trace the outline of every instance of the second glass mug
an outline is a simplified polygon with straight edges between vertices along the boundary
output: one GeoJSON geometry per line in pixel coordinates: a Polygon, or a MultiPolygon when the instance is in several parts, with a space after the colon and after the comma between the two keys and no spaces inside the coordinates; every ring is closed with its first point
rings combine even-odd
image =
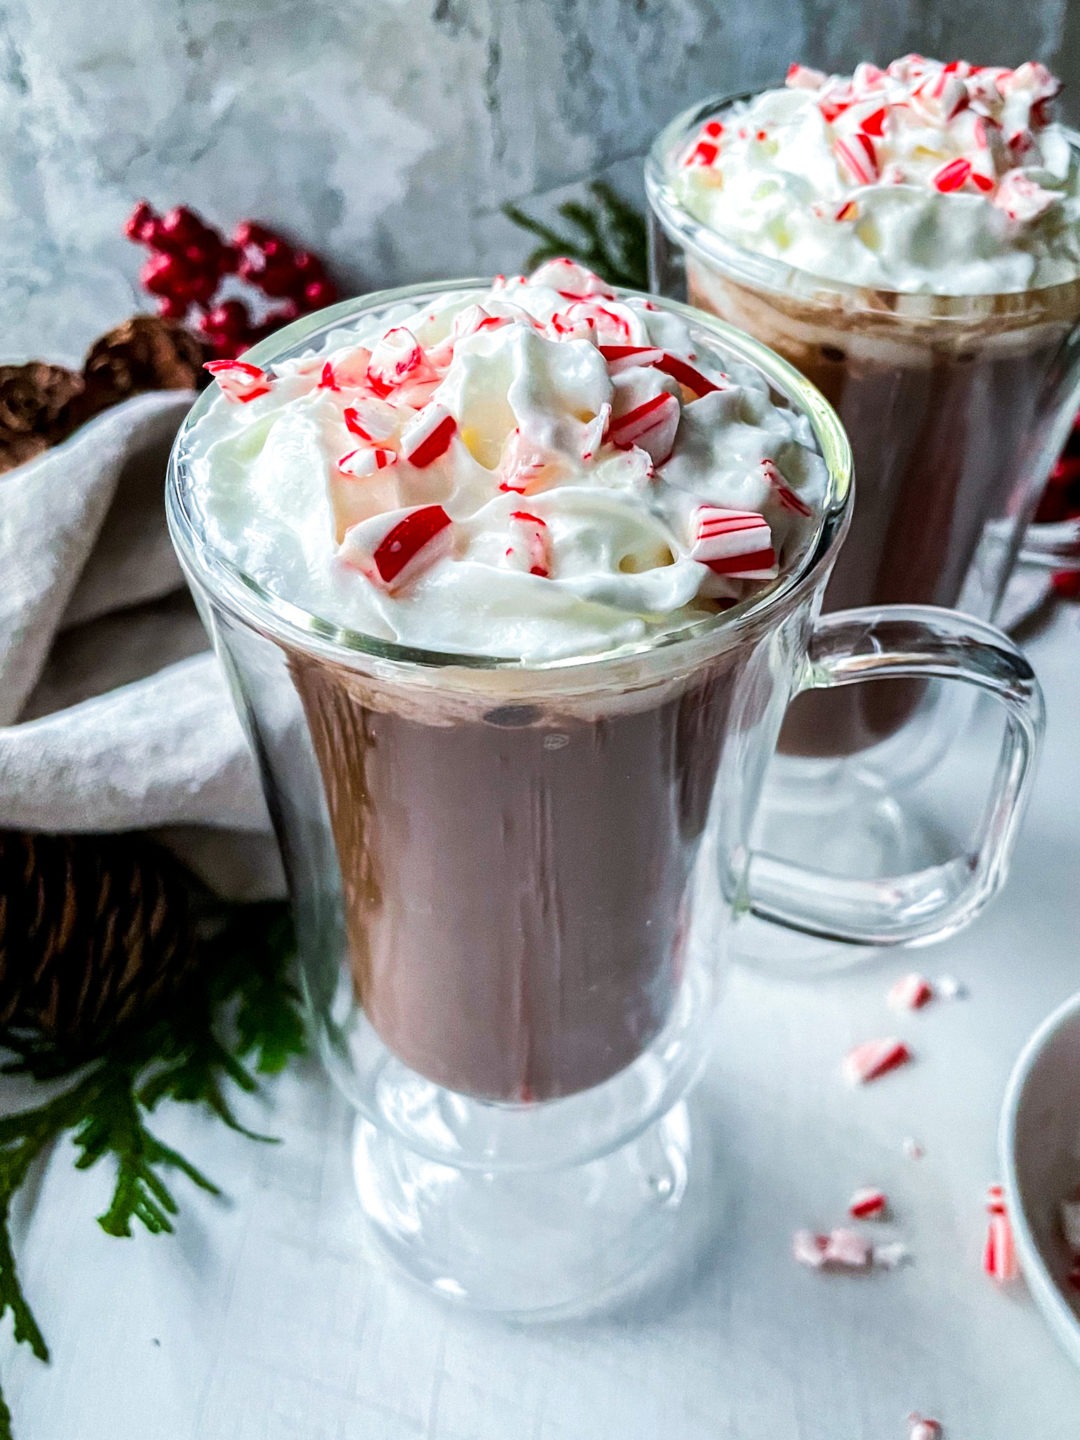
{"type": "MultiPolygon", "coordinates": [[[[818,619],[821,597],[850,518],[852,479],[849,445],[832,409],[803,377],[764,347],[722,323],[673,302],[660,302],[687,320],[700,353],[758,369],[777,398],[805,414],[830,475],[818,532],[790,575],[724,613],[605,655],[527,666],[507,658],[425,652],[343,629],[271,595],[208,543],[192,487],[184,441],[210,400],[198,401],[176,441],[166,490],[170,529],[258,760],[295,904],[305,997],[324,1063],[357,1112],[353,1160],[361,1203],[379,1241],[412,1277],[449,1298],[508,1315],[577,1313],[619,1293],[667,1255],[686,1211],[699,1145],[684,1099],[708,1057],[732,922],[751,913],[846,942],[884,944],[936,938],[968,922],[1001,883],[1031,780],[1042,731],[1041,693],[1028,665],[1007,639],[982,623],[937,608],[873,609],[818,619]],[[747,837],[784,713],[793,694],[881,676],[953,678],[991,694],[1005,707],[1006,730],[999,768],[972,851],[928,871],[877,882],[832,882],[749,852],[747,837]]],[[[341,323],[393,316],[486,281],[373,294],[299,321],[249,353],[263,365],[317,350],[341,323]]]]}
{"type": "MultiPolygon", "coordinates": [[[[711,98],[678,115],[658,137],[645,164],[650,211],[650,278],[653,289],[690,302],[744,329],[776,350],[812,380],[835,407],[852,443],[859,490],[852,530],[825,597],[826,610],[866,604],[925,603],[953,606],[984,620],[994,620],[1017,558],[1056,569],[1080,566],[1080,523],[1028,525],[1080,403],[1080,278],[1029,292],[963,296],[895,292],[822,278],[749,250],[709,229],[686,209],[673,182],[679,159],[704,122],[753,97],[753,93],[711,98]]],[[[936,714],[940,699],[914,683],[800,702],[783,730],[779,779],[796,811],[801,783],[814,786],[846,774],[879,793],[916,780],[940,759],[957,718],[936,714]],[[828,765],[830,757],[854,757],[848,766],[828,765]]],[[[852,795],[839,786],[836,803],[850,807],[852,795]]],[[[1080,155],[1080,138],[1069,132],[1073,152],[1080,155]]]]}

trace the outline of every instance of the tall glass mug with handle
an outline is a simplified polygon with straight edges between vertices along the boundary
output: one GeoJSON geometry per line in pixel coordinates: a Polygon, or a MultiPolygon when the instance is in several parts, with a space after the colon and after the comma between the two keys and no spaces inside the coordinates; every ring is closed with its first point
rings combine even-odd
{"type": "MultiPolygon", "coordinates": [[[[710,99],[677,116],[656,140],[646,165],[652,286],[738,325],[774,349],[814,382],[836,408],[853,447],[858,491],[851,530],[823,599],[826,612],[869,604],[941,604],[992,621],[1018,557],[1057,569],[1077,566],[1080,527],[1028,524],[1080,401],[1080,190],[1077,136],[1054,124],[1049,111],[1056,83],[1038,64],[995,70],[908,57],[882,70],[862,64],[850,78],[828,77],[794,65],[784,89],[710,99]]],[[[896,793],[939,761],[957,722],[935,714],[947,696],[915,682],[800,699],[784,726],[767,809],[820,857],[845,847],[874,863],[905,848],[912,826],[875,833],[873,800],[884,795],[885,813],[896,815],[896,793]],[[845,812],[844,840],[830,845],[831,809],[845,812]],[[851,824],[859,800],[866,828],[851,824]]]]}
{"type": "Polygon", "coordinates": [[[185,422],[171,461],[166,502],[173,539],[223,665],[258,763],[288,872],[310,1020],[328,1071],[356,1110],[355,1173],[362,1206],[380,1242],[411,1276],[454,1301],[507,1314],[578,1312],[623,1291],[671,1254],[692,1194],[706,1182],[684,1097],[708,1058],[732,924],[750,912],[842,942],[886,944],[933,939],[967,923],[1001,884],[1033,774],[1042,727],[1040,691],[1025,658],[986,623],[942,609],[875,607],[819,619],[820,603],[850,521],[852,478],[849,445],[832,409],[804,376],[756,341],[689,307],[606,290],[574,269],[503,286],[478,281],[381,293],[297,322],[225,369],[185,422]],[[794,694],[935,675],[992,694],[1006,715],[1002,758],[973,848],[926,873],[835,885],[749,852],[748,837],[767,763],[794,694]],[[808,482],[795,529],[737,510],[756,538],[712,544],[710,570],[678,540],[685,497],[671,479],[704,455],[703,484],[754,436],[785,437],[781,463],[808,482]]]}

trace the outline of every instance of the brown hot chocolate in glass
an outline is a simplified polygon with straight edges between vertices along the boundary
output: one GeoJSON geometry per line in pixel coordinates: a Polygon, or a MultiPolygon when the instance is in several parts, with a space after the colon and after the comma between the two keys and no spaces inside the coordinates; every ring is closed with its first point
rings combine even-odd
{"type": "MultiPolygon", "coordinates": [[[[746,330],[797,366],[833,403],[850,437],[855,458],[857,488],[852,527],[825,594],[826,611],[870,604],[932,604],[967,609],[985,619],[993,615],[1039,491],[1038,438],[1059,398],[1047,396],[1054,362],[1080,314],[1080,282],[994,298],[981,319],[948,315],[949,300],[923,319],[904,312],[903,297],[868,294],[857,310],[841,297],[830,304],[826,280],[816,300],[776,294],[721,275],[693,256],[686,256],[687,285],[690,302],[746,330]],[[994,520],[1005,522],[1007,538],[998,541],[986,532],[994,520]]],[[[850,754],[886,739],[908,718],[924,692],[921,684],[893,681],[796,699],[785,722],[780,748],[790,753],[818,756],[850,754]]]]}
{"type": "Polygon", "coordinates": [[[679,680],[641,692],[561,701],[546,711],[537,705],[491,706],[434,694],[426,707],[405,691],[309,656],[294,655],[289,666],[302,701],[323,780],[342,878],[345,921],[357,998],[381,1039],[406,1065],[451,1090],[493,1100],[527,1102],[569,1095],[603,1082],[635,1060],[665,1024],[678,993],[683,908],[724,742],[732,694],[754,647],[744,647],[679,680]]]}

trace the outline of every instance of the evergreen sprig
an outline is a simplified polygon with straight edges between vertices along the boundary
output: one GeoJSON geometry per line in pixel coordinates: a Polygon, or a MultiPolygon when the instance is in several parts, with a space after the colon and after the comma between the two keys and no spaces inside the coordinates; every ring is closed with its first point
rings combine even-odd
{"type": "Polygon", "coordinates": [[[579,200],[568,200],[557,207],[557,214],[570,225],[569,231],[561,232],[532,216],[515,204],[505,204],[502,212],[517,225],[539,239],[541,243],[529,255],[526,264],[530,269],[549,259],[564,256],[578,261],[611,283],[631,289],[646,290],[648,286],[646,224],[643,215],[606,183],[597,181],[586,187],[592,204],[579,200]]]}
{"type": "MultiPolygon", "coordinates": [[[[63,1087],[38,1106],[0,1118],[0,1320],[10,1312],[15,1342],[27,1344],[38,1358],[48,1362],[49,1350],[20,1285],[9,1227],[11,1205],[36,1160],[60,1137],[70,1133],[77,1152],[76,1167],[83,1170],[110,1161],[115,1173],[111,1201],[97,1222],[108,1235],[129,1237],[136,1222],[152,1234],[171,1233],[179,1206],[165,1177],[177,1173],[213,1196],[221,1192],[197,1167],[151,1132],[146,1119],[164,1101],[201,1105],[240,1133],[266,1141],[240,1124],[229,1103],[229,1085],[251,1094],[259,1088],[258,1076],[274,1075],[305,1048],[299,994],[291,978],[294,941],[287,906],[272,903],[235,907],[203,921],[198,968],[168,1014],[112,1044],[107,1052],[89,1061],[69,1058],[40,1035],[6,1034],[0,1040],[10,1057],[0,1071],[63,1087]]],[[[0,1388],[0,1440],[12,1440],[12,1419],[0,1388]]]]}

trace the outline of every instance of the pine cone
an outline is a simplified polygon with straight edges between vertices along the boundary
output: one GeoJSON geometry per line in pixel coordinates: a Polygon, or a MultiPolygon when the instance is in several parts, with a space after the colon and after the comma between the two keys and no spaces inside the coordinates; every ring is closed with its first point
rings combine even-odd
{"type": "Polygon", "coordinates": [[[141,836],[48,836],[0,830],[0,1029],[38,1030],[70,1055],[94,1054],[127,1026],[156,1017],[193,969],[195,948],[187,875],[169,853],[141,836]]]}
{"type": "Polygon", "coordinates": [[[139,392],[166,389],[194,389],[200,381],[204,356],[201,344],[183,324],[150,315],[136,315],[105,334],[89,350],[83,367],[87,400],[102,409],[139,392]]]}
{"type": "Polygon", "coordinates": [[[62,418],[66,408],[82,393],[84,382],[78,373],[59,366],[35,361],[22,365],[0,365],[0,473],[13,468],[40,453],[64,433],[65,422],[62,418]]]}

